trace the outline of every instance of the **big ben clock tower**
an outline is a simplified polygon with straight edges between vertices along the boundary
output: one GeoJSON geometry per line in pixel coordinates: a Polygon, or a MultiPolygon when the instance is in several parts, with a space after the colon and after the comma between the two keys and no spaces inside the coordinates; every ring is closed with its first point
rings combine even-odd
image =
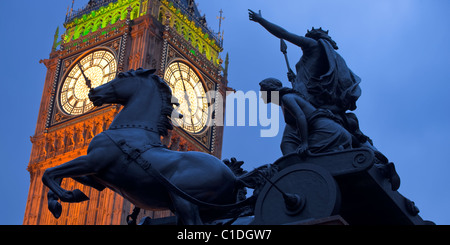
{"type": "MultiPolygon", "coordinates": [[[[68,189],[80,189],[89,196],[90,201],[79,203],[63,203],[63,212],[58,220],[47,209],[47,189],[42,183],[41,178],[45,169],[62,164],[85,154],[90,141],[94,136],[107,128],[121,108],[115,105],[94,106],[87,96],[89,89],[110,82],[119,72],[141,67],[149,69],[154,67],[168,84],[180,103],[179,111],[186,117],[176,120],[176,126],[163,141],[170,149],[184,151],[192,150],[205,152],[221,158],[223,127],[211,125],[210,121],[216,110],[211,105],[211,96],[221,94],[224,98],[227,85],[226,77],[221,76],[222,70],[219,54],[222,50],[222,41],[207,27],[205,18],[200,15],[194,0],[92,0],[82,9],[68,13],[64,26],[66,30],[58,43],[59,33],[55,34],[56,38],[49,58],[41,61],[47,68],[47,73],[35,133],[31,138],[32,148],[28,170],[30,174],[30,186],[23,224],[126,224],[126,217],[132,211],[133,205],[119,195],[107,189],[100,192],[69,179],[63,179],[62,187],[68,189]]],[[[145,210],[142,215],[158,218],[171,215],[170,211],[159,211],[145,210]]]]}

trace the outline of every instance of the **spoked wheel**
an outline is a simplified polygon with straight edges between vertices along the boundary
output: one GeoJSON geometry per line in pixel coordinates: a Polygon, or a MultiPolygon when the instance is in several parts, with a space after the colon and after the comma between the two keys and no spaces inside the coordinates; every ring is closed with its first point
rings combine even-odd
{"type": "Polygon", "coordinates": [[[313,164],[301,163],[285,168],[268,181],[258,196],[255,207],[255,215],[254,224],[264,224],[271,225],[297,223],[307,219],[327,217],[332,215],[339,211],[340,199],[339,189],[334,179],[330,173],[322,167],[313,164]]]}

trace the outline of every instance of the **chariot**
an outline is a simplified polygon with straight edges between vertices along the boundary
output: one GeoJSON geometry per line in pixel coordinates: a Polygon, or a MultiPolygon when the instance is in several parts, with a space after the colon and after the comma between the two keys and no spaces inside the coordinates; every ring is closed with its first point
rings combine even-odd
{"type": "Polygon", "coordinates": [[[353,224],[379,224],[418,225],[427,223],[418,215],[419,210],[412,201],[401,195],[397,190],[399,186],[399,180],[392,163],[387,162],[381,154],[365,148],[360,148],[338,152],[310,155],[304,160],[296,153],[283,156],[273,163],[280,170],[265,185],[259,194],[255,206],[253,224],[300,224],[318,219],[336,216],[342,218],[344,223],[353,224]]]}

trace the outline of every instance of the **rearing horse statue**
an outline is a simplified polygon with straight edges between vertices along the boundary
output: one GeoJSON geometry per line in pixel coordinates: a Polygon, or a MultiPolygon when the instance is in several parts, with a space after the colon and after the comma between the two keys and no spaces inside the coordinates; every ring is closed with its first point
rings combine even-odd
{"type": "Polygon", "coordinates": [[[117,78],[108,83],[92,89],[89,94],[89,98],[97,106],[116,103],[124,106],[110,125],[109,129],[95,136],[90,143],[86,154],[61,165],[47,169],[43,175],[42,181],[50,190],[48,194],[48,208],[57,219],[60,215],[62,207],[58,200],[65,202],[81,202],[89,199],[84,193],[77,189],[72,191],[66,190],[60,186],[63,178],[72,178],[81,183],[97,189],[101,191],[106,187],[111,189],[140,208],[152,210],[169,209],[176,214],[178,221],[184,224],[202,224],[199,206],[188,200],[177,192],[172,190],[159,179],[149,174],[136,160],[132,153],[136,153],[140,160],[165,179],[191,197],[206,203],[211,203],[220,205],[236,203],[237,190],[241,187],[243,182],[233,172],[230,168],[217,158],[209,154],[198,152],[180,152],[167,149],[161,144],[160,135],[167,135],[167,130],[172,129],[171,116],[174,109],[174,104],[170,87],[158,76],[154,74],[154,70],[145,70],[141,68],[118,74],[117,78]],[[126,154],[126,149],[135,149],[126,154]]]}

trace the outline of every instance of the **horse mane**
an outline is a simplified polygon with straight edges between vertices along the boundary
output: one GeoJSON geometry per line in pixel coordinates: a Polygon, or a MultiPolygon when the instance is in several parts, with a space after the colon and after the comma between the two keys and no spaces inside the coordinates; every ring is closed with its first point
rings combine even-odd
{"type": "MultiPolygon", "coordinates": [[[[178,101],[172,94],[172,91],[168,84],[160,77],[154,73],[156,69],[147,69],[139,68],[135,71],[133,70],[127,71],[129,72],[122,73],[121,72],[122,76],[138,76],[152,79],[156,84],[159,89],[162,101],[162,105],[160,115],[157,126],[158,133],[163,136],[168,136],[168,130],[172,130],[173,128],[171,117],[174,110],[174,105],[179,106],[178,101]]],[[[181,117],[181,114],[176,114],[181,117]]]]}
{"type": "MultiPolygon", "coordinates": [[[[174,105],[179,106],[178,100],[172,95],[172,91],[168,84],[160,77],[152,73],[151,77],[157,82],[161,95],[162,103],[161,114],[157,126],[159,134],[163,136],[168,136],[168,130],[173,130],[172,120],[171,118],[174,111],[174,105]]],[[[181,117],[181,114],[176,114],[180,117],[181,117]]]]}

